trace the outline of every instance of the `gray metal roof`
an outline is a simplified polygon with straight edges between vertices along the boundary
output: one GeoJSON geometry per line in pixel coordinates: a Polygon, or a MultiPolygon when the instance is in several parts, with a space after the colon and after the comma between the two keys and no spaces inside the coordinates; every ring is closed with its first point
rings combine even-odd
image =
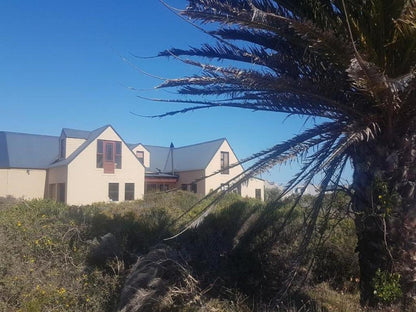
{"type": "Polygon", "coordinates": [[[126,144],[130,150],[132,150],[140,144],[141,143],[134,143],[136,144],[128,143],[126,144]]]}
{"type": "Polygon", "coordinates": [[[64,128],[62,129],[62,133],[65,137],[70,138],[88,139],[91,133],[91,131],[80,130],[76,129],[64,128]]]}
{"type": "Polygon", "coordinates": [[[59,160],[59,137],[55,136],[38,135],[22,133],[0,131],[0,168],[15,168],[38,169],[44,169],[52,167],[57,167],[65,165],[69,163],[76,157],[109,126],[108,125],[92,131],[87,131],[71,129],[63,129],[62,132],[66,137],[87,139],[86,141],[67,158],[63,160],[59,160]]]}
{"type": "MultiPolygon", "coordinates": [[[[61,133],[67,137],[85,139],[86,141],[77,148],[68,158],[61,160],[58,159],[59,153],[59,137],[55,136],[38,135],[0,131],[0,168],[14,168],[43,169],[67,165],[75,158],[106,129],[111,126],[107,125],[92,131],[88,131],[64,128],[61,133]]],[[[172,153],[174,163],[173,167],[175,172],[205,169],[226,138],[215,140],[177,148],[173,148],[147,145],[143,145],[150,153],[150,167],[147,171],[154,172],[168,173],[172,172],[172,153]]],[[[137,146],[139,144],[129,144],[130,148],[137,146]]]]}
{"type": "Polygon", "coordinates": [[[0,131],[0,168],[15,168],[38,169],[46,169],[52,161],[53,162],[58,157],[59,149],[59,137],[54,136],[38,135],[22,133],[0,131]]]}
{"type": "Polygon", "coordinates": [[[92,131],[88,131],[78,130],[81,132],[88,132],[88,136],[86,137],[86,141],[81,144],[70,156],[62,160],[54,162],[54,163],[49,166],[50,168],[55,167],[63,166],[68,164],[75,158],[92,142],[106,129],[111,125],[107,125],[92,131]]]}
{"type": "Polygon", "coordinates": [[[150,152],[150,167],[148,170],[152,172],[158,172],[158,171],[166,173],[172,172],[172,153],[173,155],[173,163],[174,172],[183,171],[200,170],[205,169],[222,144],[226,139],[224,138],[215,140],[172,149],[168,147],[145,145],[143,146],[150,152]]]}

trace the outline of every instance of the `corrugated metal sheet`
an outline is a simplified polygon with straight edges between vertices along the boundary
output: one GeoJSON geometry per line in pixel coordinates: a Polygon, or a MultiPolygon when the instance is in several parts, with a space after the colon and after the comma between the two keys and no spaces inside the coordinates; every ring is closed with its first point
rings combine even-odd
{"type": "Polygon", "coordinates": [[[171,149],[168,147],[145,145],[144,146],[150,153],[150,166],[149,171],[154,172],[158,172],[158,171],[166,173],[172,172],[172,156],[173,154],[174,172],[197,170],[205,169],[222,144],[226,140],[223,138],[212,141],[171,149]]]}
{"type": "Polygon", "coordinates": [[[0,131],[0,168],[19,168],[44,169],[52,167],[56,167],[66,165],[72,161],[76,157],[93,141],[109,126],[104,126],[93,131],[89,131],[70,129],[63,129],[62,133],[68,137],[87,139],[84,143],[67,158],[63,160],[59,160],[59,137],[55,136],[38,135],[21,133],[8,132],[0,131]]]}
{"type": "Polygon", "coordinates": [[[166,167],[166,163],[169,155],[169,147],[162,147],[158,146],[144,145],[145,148],[149,151],[150,155],[150,166],[147,171],[154,172],[166,172],[165,167],[166,167]]]}
{"type": "MultiPolygon", "coordinates": [[[[88,131],[64,128],[62,132],[66,137],[86,139],[86,141],[66,159],[62,160],[58,160],[59,150],[59,137],[53,136],[38,135],[0,131],[0,168],[42,168],[42,169],[67,165],[75,158],[110,125],[106,125],[93,131],[88,131]]],[[[205,169],[212,158],[226,139],[220,139],[177,148],[173,148],[147,145],[143,145],[150,153],[150,168],[147,170],[151,172],[172,173],[172,156],[173,154],[174,172],[205,169]]],[[[130,148],[137,146],[139,144],[129,144],[130,148]]]]}
{"type": "Polygon", "coordinates": [[[62,134],[68,138],[72,138],[87,139],[90,135],[91,131],[80,130],[76,129],[64,128],[62,130],[62,134]]]}
{"type": "Polygon", "coordinates": [[[8,132],[0,131],[0,168],[17,168],[44,169],[48,167],[54,160],[58,158],[59,148],[59,137],[53,136],[27,134],[23,133],[8,132]]]}

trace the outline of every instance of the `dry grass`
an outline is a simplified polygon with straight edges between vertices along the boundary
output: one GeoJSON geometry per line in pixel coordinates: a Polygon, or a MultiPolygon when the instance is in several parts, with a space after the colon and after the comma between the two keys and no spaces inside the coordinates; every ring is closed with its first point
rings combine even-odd
{"type": "Polygon", "coordinates": [[[366,311],[361,308],[359,301],[359,293],[348,293],[340,292],[336,291],[329,287],[328,283],[322,283],[308,289],[307,293],[314,301],[318,303],[321,308],[328,311],[339,312],[355,312],[366,311]]]}

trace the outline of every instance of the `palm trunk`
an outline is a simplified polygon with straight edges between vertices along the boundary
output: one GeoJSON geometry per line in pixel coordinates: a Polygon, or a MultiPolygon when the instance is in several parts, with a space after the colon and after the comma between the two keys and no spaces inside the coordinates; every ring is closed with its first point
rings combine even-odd
{"type": "Polygon", "coordinates": [[[357,250],[359,254],[361,304],[373,306],[380,301],[374,289],[374,278],[378,269],[384,272],[401,274],[401,288],[403,292],[403,302],[406,306],[415,297],[416,263],[416,190],[416,152],[414,140],[402,139],[387,147],[386,140],[380,140],[375,143],[367,143],[354,151],[353,160],[354,169],[353,184],[354,193],[353,204],[358,241],[357,250]]]}
{"type": "Polygon", "coordinates": [[[377,173],[378,175],[379,171],[375,170],[374,166],[364,162],[360,162],[361,157],[355,157],[354,163],[353,190],[354,188],[353,208],[355,215],[355,222],[357,237],[358,238],[357,247],[360,269],[360,284],[361,304],[374,306],[377,302],[377,298],[374,294],[373,280],[377,270],[380,269],[384,271],[389,270],[391,265],[390,261],[384,240],[383,221],[377,212],[373,201],[374,197],[373,191],[377,173]]]}

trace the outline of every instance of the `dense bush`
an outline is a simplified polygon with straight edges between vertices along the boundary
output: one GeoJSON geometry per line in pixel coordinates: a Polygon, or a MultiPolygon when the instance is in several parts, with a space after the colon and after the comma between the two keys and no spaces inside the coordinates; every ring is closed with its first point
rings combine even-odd
{"type": "MultiPolygon", "coordinates": [[[[356,244],[354,224],[351,218],[345,217],[346,198],[337,198],[324,210],[329,216],[321,215],[311,243],[307,250],[298,250],[305,233],[304,215],[315,198],[306,196],[294,207],[294,199],[290,198],[279,202],[266,204],[258,202],[238,199],[231,204],[218,208],[211,214],[196,228],[189,231],[177,239],[177,244],[189,258],[194,274],[205,287],[215,280],[217,287],[211,291],[212,296],[225,295],[214,291],[220,289],[235,289],[251,297],[253,301],[260,302],[280,298],[289,282],[293,286],[304,287],[308,284],[312,287],[325,281],[334,289],[356,293],[358,283],[358,272],[357,257],[354,251],[356,244]],[[292,277],[291,273],[297,268],[297,274],[292,277]]],[[[300,298],[296,292],[291,295],[300,298]]]]}
{"type": "MultiPolygon", "coordinates": [[[[80,207],[71,207],[46,200],[18,201],[8,198],[0,198],[0,311],[115,311],[119,303],[119,294],[131,266],[140,256],[144,257],[153,246],[182,229],[208,202],[199,203],[197,197],[191,193],[179,191],[170,193],[147,195],[144,200],[118,204],[97,204],[80,207]],[[198,204],[189,214],[183,214],[189,207],[198,204]]],[[[189,230],[175,239],[166,242],[183,263],[181,272],[168,283],[163,294],[159,294],[160,304],[155,306],[157,310],[198,311],[202,308],[206,311],[293,310],[300,309],[314,311],[317,304],[310,296],[318,298],[323,307],[325,299],[306,289],[296,291],[284,302],[279,295],[299,255],[298,249],[304,230],[304,212],[314,198],[305,198],[292,211],[293,199],[287,199],[278,203],[265,204],[255,200],[243,199],[235,194],[228,194],[197,227],[189,230]]],[[[353,289],[357,285],[356,281],[353,224],[349,219],[332,219],[326,224],[322,215],[318,225],[325,232],[323,243],[316,244],[319,235],[315,235],[308,258],[303,260],[294,284],[307,280],[312,288],[325,282],[331,287],[345,291],[353,289]],[[307,275],[308,268],[312,263],[311,274],[307,275]]]]}
{"type": "Polygon", "coordinates": [[[85,261],[88,250],[88,244],[84,234],[88,225],[80,218],[78,213],[74,214],[67,206],[53,202],[33,200],[28,202],[22,201],[11,207],[0,211],[0,311],[100,311],[111,310],[115,303],[119,276],[106,274],[99,270],[85,265],[85,261]]]}
{"type": "Polygon", "coordinates": [[[137,255],[147,252],[151,246],[173,233],[174,227],[172,220],[191,204],[197,201],[196,195],[184,192],[179,192],[148,198],[144,201],[131,202],[119,204],[97,204],[89,206],[72,207],[46,200],[19,201],[9,198],[0,198],[0,311],[112,311],[116,309],[120,288],[128,265],[137,260],[137,255]],[[116,239],[117,252],[111,249],[104,257],[92,257],[92,251],[101,248],[102,237],[110,232],[116,239]]]}

